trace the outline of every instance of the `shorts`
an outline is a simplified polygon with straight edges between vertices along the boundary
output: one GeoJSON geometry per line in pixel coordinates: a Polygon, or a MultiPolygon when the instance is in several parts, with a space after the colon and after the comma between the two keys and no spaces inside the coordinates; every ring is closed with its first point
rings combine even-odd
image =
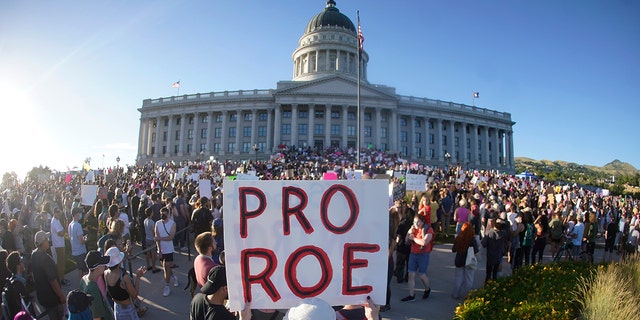
{"type": "MultiPolygon", "coordinates": [[[[143,249],[145,249],[153,247],[155,245],[155,241],[153,240],[145,239],[144,243],[143,244],[143,249]]],[[[150,251],[152,251],[151,249],[150,251]]]]}
{"type": "Polygon", "coordinates": [[[74,261],[75,261],[77,269],[83,272],[88,272],[88,268],[85,262],[85,259],[86,253],[84,253],[76,256],[72,256],[74,261]]]}
{"type": "Polygon", "coordinates": [[[411,253],[409,257],[408,266],[408,272],[411,273],[426,274],[429,263],[430,257],[430,253],[425,253],[419,254],[411,253]]]}
{"type": "Polygon", "coordinates": [[[162,256],[158,259],[161,261],[170,262],[174,261],[173,257],[173,253],[169,253],[167,254],[162,254],[162,256]]]}

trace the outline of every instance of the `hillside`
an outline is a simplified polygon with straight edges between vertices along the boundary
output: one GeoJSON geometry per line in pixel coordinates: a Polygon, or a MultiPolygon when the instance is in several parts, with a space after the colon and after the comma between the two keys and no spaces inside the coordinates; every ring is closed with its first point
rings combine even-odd
{"type": "Polygon", "coordinates": [[[559,160],[554,161],[546,160],[539,160],[523,157],[515,157],[516,172],[520,172],[525,169],[534,172],[547,172],[558,171],[568,173],[574,173],[595,176],[628,175],[630,176],[640,174],[640,171],[630,164],[616,159],[602,167],[578,164],[559,160]]]}

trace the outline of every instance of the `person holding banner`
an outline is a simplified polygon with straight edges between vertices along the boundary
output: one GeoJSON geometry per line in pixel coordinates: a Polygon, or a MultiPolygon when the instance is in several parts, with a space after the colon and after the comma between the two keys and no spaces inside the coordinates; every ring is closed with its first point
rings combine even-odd
{"type": "Polygon", "coordinates": [[[418,214],[414,217],[413,225],[407,234],[405,240],[407,243],[411,243],[411,252],[409,257],[408,276],[409,295],[400,301],[409,302],[415,301],[415,277],[417,272],[425,288],[425,290],[422,298],[425,299],[429,297],[431,291],[428,278],[426,274],[429,263],[430,252],[432,251],[433,245],[435,238],[435,233],[429,224],[425,223],[425,216],[418,214]]]}

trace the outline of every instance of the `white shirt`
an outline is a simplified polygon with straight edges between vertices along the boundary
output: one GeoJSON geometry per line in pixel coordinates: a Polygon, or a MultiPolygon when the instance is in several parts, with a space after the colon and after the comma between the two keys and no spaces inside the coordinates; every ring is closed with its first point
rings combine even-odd
{"type": "Polygon", "coordinates": [[[124,228],[123,235],[121,236],[129,235],[130,233],[130,224],[127,213],[121,212],[119,215],[118,219],[123,221],[124,223],[124,228]]]}
{"type": "Polygon", "coordinates": [[[64,236],[59,236],[58,233],[65,230],[60,221],[60,220],[55,217],[51,220],[50,232],[51,234],[51,246],[55,248],[64,247],[65,247],[65,245],[64,236]]]}
{"type": "MultiPolygon", "coordinates": [[[[155,225],[155,234],[159,237],[167,237],[170,233],[172,228],[175,224],[174,220],[169,219],[165,222],[162,220],[158,220],[155,225]]],[[[163,254],[169,254],[174,252],[173,240],[164,240],[160,242],[160,249],[163,254]]]]}

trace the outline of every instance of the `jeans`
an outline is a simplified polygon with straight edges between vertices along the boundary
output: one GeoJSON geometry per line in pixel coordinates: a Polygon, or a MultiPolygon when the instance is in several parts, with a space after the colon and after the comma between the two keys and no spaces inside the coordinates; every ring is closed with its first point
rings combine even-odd
{"type": "Polygon", "coordinates": [[[453,292],[453,297],[457,299],[465,296],[468,291],[472,288],[473,284],[475,270],[464,267],[456,267],[455,272],[455,284],[453,292]]]}

